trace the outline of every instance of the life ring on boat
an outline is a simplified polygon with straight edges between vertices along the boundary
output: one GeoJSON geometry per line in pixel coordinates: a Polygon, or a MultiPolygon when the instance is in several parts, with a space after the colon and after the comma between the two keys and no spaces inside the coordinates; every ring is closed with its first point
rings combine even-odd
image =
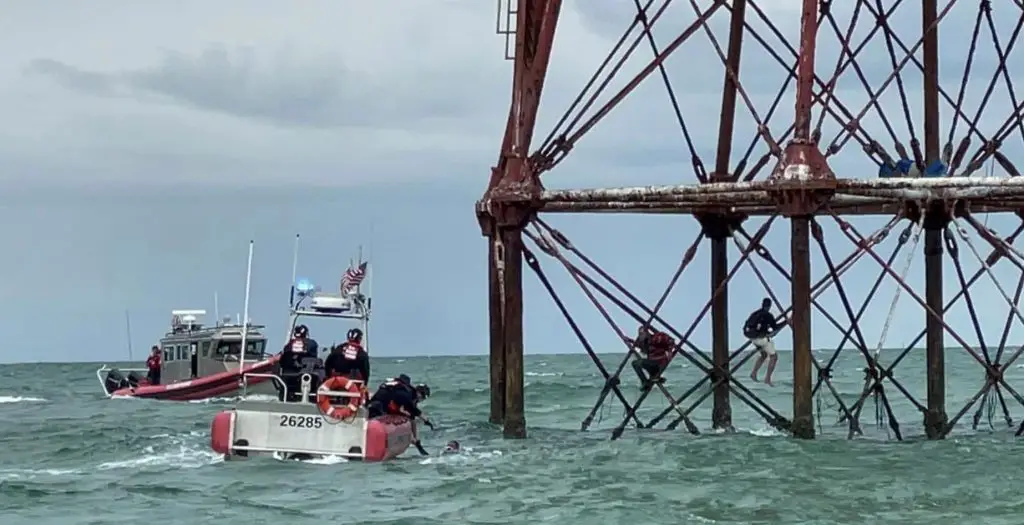
{"type": "Polygon", "coordinates": [[[327,417],[338,420],[349,419],[355,415],[363,401],[364,393],[360,383],[343,376],[336,376],[328,379],[320,386],[316,401],[319,410],[327,417]],[[353,397],[347,397],[347,403],[342,405],[332,405],[330,394],[322,393],[323,390],[348,392],[353,397]]]}

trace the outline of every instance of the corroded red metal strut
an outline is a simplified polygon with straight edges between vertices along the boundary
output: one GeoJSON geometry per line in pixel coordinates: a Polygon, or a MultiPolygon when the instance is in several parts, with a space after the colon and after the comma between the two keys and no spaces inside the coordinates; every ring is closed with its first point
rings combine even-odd
{"type": "MultiPolygon", "coordinates": [[[[533,145],[537,113],[561,8],[560,0],[517,0],[512,99],[500,156],[475,212],[488,240],[491,382],[491,422],[503,424],[506,437],[526,436],[523,384],[522,261],[535,273],[603,378],[602,393],[581,427],[588,429],[607,397],[615,397],[627,412],[611,434],[618,438],[630,424],[650,429],[673,415],[666,428],[684,424],[691,434],[701,433],[692,412],[708,398],[713,398],[711,427],[733,429],[733,398],[772,425],[800,437],[815,437],[815,397],[832,396],[848,437],[862,434],[861,412],[871,399],[876,403],[876,421],[901,440],[905,432],[893,412],[887,387],[895,388],[923,415],[926,436],[942,439],[974,407],[974,428],[998,406],[1008,427],[1014,425],[1006,395],[1024,405],[1024,399],[1002,373],[1024,353],[1007,340],[1013,323],[1024,319],[1016,305],[1024,291],[1024,255],[1013,246],[1024,225],[1004,239],[981,224],[973,214],[1024,211],[1024,181],[1018,168],[1024,137],[1024,99],[1014,91],[1011,57],[1024,27],[1024,5],[1018,0],[978,1],[969,43],[956,36],[968,55],[955,87],[942,85],[939,64],[939,30],[961,0],[921,0],[920,24],[908,31],[895,21],[906,1],[852,0],[844,4],[850,19],[838,20],[831,0],[802,0],[799,41],[790,41],[756,0],[633,0],[634,15],[600,66],[541,144],[533,145]],[[691,163],[695,184],[578,190],[547,190],[540,175],[555,168],[587,134],[655,72],[661,80],[691,163]],[[538,214],[560,212],[625,212],[690,214],[696,218],[700,233],[682,252],[677,271],[653,306],[639,299],[538,214]],[[737,372],[753,355],[748,344],[732,345],[729,317],[729,283],[744,267],[761,283],[793,338],[793,410],[772,407],[737,379],[737,372]],[[667,61],[678,49],[704,35],[724,69],[716,147],[696,144],[667,61]],[[610,308],[616,308],[638,325],[648,324],[677,338],[675,357],[701,373],[698,381],[677,397],[659,382],[631,401],[620,387],[620,376],[636,353],[628,337],[636,326],[620,326],[610,308]],[[879,344],[868,341],[860,321],[887,280],[924,310],[921,334],[886,365],[879,344]],[[547,276],[539,258],[550,257],[577,284],[626,348],[616,365],[607,367],[547,276]],[[660,314],[677,283],[699,278],[686,270],[708,242],[710,296],[695,320],[685,328],[660,314]],[[985,370],[981,389],[951,419],[946,416],[945,353],[954,350],[970,355],[985,370]],[[744,85],[741,64],[750,47],[768,54],[785,77],[767,108],[759,107],[744,85]],[[981,279],[992,280],[1010,308],[997,345],[983,324],[970,288],[981,279]],[[864,358],[864,388],[851,404],[832,383],[833,367],[848,344],[864,358]],[[893,371],[924,337],[927,393],[920,402],[893,371]],[[834,171],[854,141],[880,172],[901,175],[891,179],[837,178],[834,171]],[[875,260],[880,270],[863,301],[855,307],[842,276],[861,259],[875,260]],[[812,312],[844,334],[829,358],[822,363],[812,353],[812,312]],[[692,12],[692,20],[662,45],[653,30],[673,5],[692,12]],[[764,243],[765,235],[780,216],[790,223],[789,261],[779,259],[764,243]],[[901,273],[893,265],[921,251],[925,262],[925,291],[918,293],[901,273]],[[888,67],[883,79],[872,82],[861,62],[872,42],[883,42],[888,67]],[[943,315],[960,300],[967,306],[976,346],[949,327],[943,315]],[[653,58],[612,95],[606,91],[637,51],[649,50],[653,58]],[[839,259],[818,218],[832,217],[853,251],[839,259]],[[893,220],[867,238],[844,215],[889,215],[893,220]],[[637,411],[655,389],[670,405],[645,424],[637,411]],[[1014,287],[1000,285],[991,267],[1005,259],[1023,272],[1014,287]],[[835,39],[841,51],[828,71],[814,58],[823,38],[835,39]],[[746,113],[755,124],[744,147],[734,147],[737,113],[746,113]],[[948,302],[943,296],[943,268],[948,259],[962,289],[948,302]],[[982,118],[999,86],[1009,97],[992,125],[982,118]],[[711,348],[699,348],[692,341],[697,325],[711,315],[711,348]],[[996,71],[986,78],[976,71],[985,45],[995,52],[996,71]],[[853,105],[838,85],[851,77],[868,97],[853,105]],[[789,282],[789,298],[771,287],[765,273],[769,267],[789,282]],[[827,309],[818,298],[824,289],[835,289],[841,311],[827,309]],[[728,16],[728,39],[715,35],[709,20],[728,16]],[[988,164],[998,166],[1007,177],[970,177],[988,164]],[[812,284],[811,251],[821,254],[821,278],[812,284]],[[977,103],[968,102],[969,82],[982,83],[984,94],[977,103]],[[744,225],[751,214],[770,217],[751,234],[744,225]],[[995,16],[1019,20],[1008,35],[995,24],[995,16]],[[835,136],[821,146],[825,123],[840,126],[835,136]],[[792,119],[779,108],[785,96],[794,96],[792,119]],[[971,277],[965,267],[972,259],[980,266],[971,277]],[[869,115],[879,120],[876,129],[863,124],[869,115]],[[945,334],[959,345],[945,349],[945,334]],[[730,245],[735,245],[738,259],[730,261],[730,245]],[[945,130],[940,111],[949,113],[945,130]],[[895,238],[891,251],[881,245],[895,238]],[[870,31],[854,31],[866,22],[870,31]],[[986,258],[977,246],[989,246],[986,258]],[[524,246],[524,235],[537,249],[524,246]]],[[[897,305],[898,294],[890,304],[889,321],[897,305]]],[[[825,431],[818,408],[818,431],[825,431]]]]}

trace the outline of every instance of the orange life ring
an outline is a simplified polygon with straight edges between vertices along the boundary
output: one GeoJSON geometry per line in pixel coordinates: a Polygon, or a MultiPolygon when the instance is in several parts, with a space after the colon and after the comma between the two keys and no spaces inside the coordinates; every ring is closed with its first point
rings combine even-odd
{"type": "Polygon", "coordinates": [[[316,403],[321,412],[327,417],[338,420],[348,419],[356,415],[359,407],[363,401],[363,389],[359,382],[353,381],[343,376],[336,376],[330,378],[322,384],[321,388],[334,391],[345,391],[351,394],[355,394],[355,397],[347,397],[347,403],[340,405],[333,405],[331,402],[331,396],[323,393],[318,393],[316,403]]]}

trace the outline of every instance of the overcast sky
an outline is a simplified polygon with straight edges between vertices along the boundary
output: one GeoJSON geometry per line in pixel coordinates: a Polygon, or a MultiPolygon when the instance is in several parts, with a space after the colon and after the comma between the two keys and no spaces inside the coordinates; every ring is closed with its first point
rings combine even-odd
{"type": "MultiPolygon", "coordinates": [[[[131,311],[135,355],[162,336],[173,308],[213,308],[213,293],[219,291],[221,313],[241,311],[247,240],[257,240],[251,317],[268,325],[274,342],[283,341],[293,235],[302,233],[301,274],[332,287],[358,244],[372,245],[375,301],[374,355],[477,354],[486,352],[486,248],[472,212],[499,151],[509,100],[512,63],[503,59],[504,38],[495,34],[495,2],[476,0],[394,1],[382,4],[321,0],[293,2],[262,0],[104,2],[104,10],[82,1],[53,6],[19,0],[6,3],[0,23],[0,159],[0,230],[6,251],[0,259],[0,361],[105,360],[125,357],[124,310],[131,311]]],[[[690,155],[659,77],[654,75],[578,144],[567,160],[544,178],[548,187],[693,183],[690,155]]],[[[653,304],[697,230],[690,217],[557,216],[549,220],[646,300],[653,304]]],[[[633,18],[632,1],[578,0],[565,1],[536,139],[542,142],[633,18]]],[[[666,64],[697,150],[709,172],[713,167],[723,69],[712,41],[703,30],[682,46],[666,64]]],[[[891,152],[893,141],[857,77],[862,74],[875,91],[894,70],[883,38],[875,38],[839,78],[836,98],[891,152]]],[[[526,273],[527,352],[577,352],[580,348],[535,277],[526,273]]],[[[941,23],[941,84],[951,99],[957,99],[978,3],[959,2],[941,23]]],[[[747,98],[762,120],[787,76],[756,40],[747,36],[741,76],[747,98]]],[[[708,298],[706,245],[663,310],[684,331],[708,298]]],[[[541,261],[598,347],[612,352],[622,348],[601,318],[551,258],[541,261]]],[[[788,64],[793,62],[799,15],[798,0],[761,1],[789,44],[768,33],[750,8],[751,25],[788,64]]],[[[992,38],[983,26],[962,108],[973,119],[997,66],[992,38]]],[[[846,33],[853,14],[853,4],[833,8],[838,26],[821,26],[818,75],[831,79],[839,53],[836,32],[846,33]]],[[[737,274],[731,306],[737,340],[742,319],[765,294],[748,267],[737,274]]],[[[985,282],[977,287],[987,341],[997,341],[1008,311],[997,288],[985,282]]],[[[904,293],[886,347],[908,343],[923,325],[924,312],[904,293]]],[[[850,140],[830,163],[842,177],[874,178],[878,167],[850,140]]],[[[990,95],[978,129],[990,138],[1013,111],[1009,93],[1001,80],[990,95]]],[[[696,18],[688,2],[675,1],[654,31],[661,48],[696,18]]],[[[889,284],[865,316],[864,332],[870,346],[877,345],[895,287],[889,284]]],[[[917,136],[922,139],[921,74],[911,62],[902,76],[917,136]]],[[[892,16],[904,46],[914,47],[920,35],[919,5],[906,5],[892,16]]],[[[1005,50],[1022,9],[1007,0],[992,2],[1000,45],[1005,50]]],[[[896,83],[881,98],[898,140],[911,142],[896,83]]],[[[739,102],[733,168],[756,136],[751,112],[739,102]]],[[[857,308],[878,268],[867,259],[848,274],[848,289],[857,308]]],[[[650,59],[650,48],[643,41],[606,93],[616,91],[650,59]]],[[[793,91],[791,83],[768,126],[777,139],[792,122],[793,91]]],[[[788,267],[788,225],[781,220],[766,241],[774,257],[788,267]]],[[[723,52],[727,46],[728,10],[712,15],[710,30],[723,52]]],[[[840,333],[815,316],[816,346],[835,346],[840,333]]],[[[312,335],[327,343],[341,337],[345,328],[317,323],[312,335]]],[[[962,305],[949,316],[968,341],[976,341],[962,305]]],[[[760,267],[780,297],[788,303],[786,283],[771,266],[760,267]]],[[[853,32],[856,45],[877,25],[864,9],[853,32]]],[[[1016,132],[1002,145],[1007,157],[1021,160],[1024,141],[1016,132]]],[[[841,130],[841,123],[827,116],[821,139],[827,147],[841,130]]],[[[851,244],[827,226],[837,260],[850,251],[851,244]]],[[[1012,294],[1019,273],[1003,263],[995,268],[1012,294]]],[[[841,320],[846,318],[833,291],[820,299],[841,320]]],[[[1021,51],[1013,47],[1008,76],[1020,79],[1021,51]]],[[[943,99],[943,143],[952,125],[953,107],[943,99]]],[[[694,343],[707,345],[711,329],[706,321],[694,335],[694,343]]],[[[923,263],[917,258],[909,278],[923,288],[923,263]]],[[[984,218],[1007,234],[1013,218],[984,218]]],[[[881,225],[881,218],[857,222],[864,235],[881,225]]],[[[979,266],[965,247],[962,255],[969,274],[979,266]]],[[[960,289],[948,264],[947,296],[960,289]]],[[[961,119],[952,141],[959,142],[968,129],[961,119]]],[[[748,167],[765,152],[758,141],[748,167]]],[[[826,271],[816,255],[814,275],[826,271]]]]}

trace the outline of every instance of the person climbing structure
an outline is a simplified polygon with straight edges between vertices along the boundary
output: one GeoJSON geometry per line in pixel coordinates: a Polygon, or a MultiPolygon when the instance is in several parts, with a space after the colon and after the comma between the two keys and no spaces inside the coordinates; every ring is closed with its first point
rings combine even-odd
{"type": "Polygon", "coordinates": [[[750,376],[753,381],[758,382],[757,374],[764,363],[768,359],[768,365],[764,380],[767,385],[774,386],[771,379],[776,366],[778,357],[771,337],[781,328],[770,311],[772,303],[771,299],[765,298],[762,302],[761,308],[751,313],[744,325],[744,334],[750,341],[759,353],[750,376]]]}

